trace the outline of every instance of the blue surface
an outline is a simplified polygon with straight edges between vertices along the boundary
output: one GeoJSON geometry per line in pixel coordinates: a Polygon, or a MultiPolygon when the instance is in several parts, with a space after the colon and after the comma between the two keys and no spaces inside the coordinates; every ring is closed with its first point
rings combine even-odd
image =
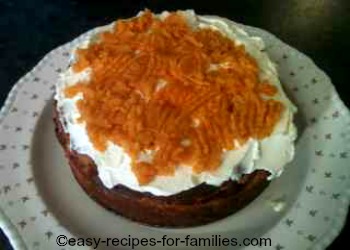
{"type": "Polygon", "coordinates": [[[2,230],[0,230],[0,249],[9,250],[13,250],[13,248],[12,248],[10,243],[8,239],[2,230]]]}

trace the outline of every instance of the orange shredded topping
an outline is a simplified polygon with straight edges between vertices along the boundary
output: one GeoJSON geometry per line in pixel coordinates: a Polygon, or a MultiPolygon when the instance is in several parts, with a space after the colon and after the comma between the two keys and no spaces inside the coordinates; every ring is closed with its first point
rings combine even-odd
{"type": "Polygon", "coordinates": [[[260,81],[258,65],[252,57],[246,53],[244,46],[236,46],[234,42],[219,32],[211,29],[197,29],[190,27],[184,17],[177,13],[172,13],[163,20],[157,19],[150,11],[146,11],[140,17],[116,22],[113,31],[101,33],[98,41],[87,48],[77,50],[78,61],[73,65],[74,72],[79,72],[89,67],[93,70],[89,83],[79,83],[66,89],[65,93],[69,98],[81,92],[84,98],[77,103],[81,115],[80,122],[84,121],[91,141],[97,150],[105,151],[108,140],[123,147],[132,159],[132,168],[140,184],[147,184],[158,175],[173,175],[177,165],[191,165],[194,172],[213,171],[220,166],[223,149],[234,149],[234,140],[244,143],[249,138],[263,138],[270,135],[284,108],[281,102],[269,98],[276,94],[277,89],[265,81],[260,81]],[[140,161],[139,156],[146,150],[154,150],[152,162],[140,161]]]}

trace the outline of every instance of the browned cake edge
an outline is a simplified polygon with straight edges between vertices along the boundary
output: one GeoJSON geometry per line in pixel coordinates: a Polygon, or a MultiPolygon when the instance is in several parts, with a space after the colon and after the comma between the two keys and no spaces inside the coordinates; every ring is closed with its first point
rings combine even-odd
{"type": "Polygon", "coordinates": [[[77,153],[76,151],[70,149],[69,134],[65,133],[59,118],[59,114],[57,110],[56,104],[54,104],[54,122],[56,135],[65,152],[65,154],[75,178],[80,185],[91,198],[104,207],[116,213],[134,221],[153,226],[170,227],[182,227],[197,226],[209,223],[223,218],[239,210],[244,207],[257,197],[268,186],[269,182],[267,179],[269,172],[262,170],[258,170],[250,174],[244,175],[238,182],[229,180],[225,182],[219,187],[203,184],[188,190],[169,196],[156,196],[149,193],[145,193],[132,190],[127,187],[122,185],[118,185],[111,189],[106,188],[99,179],[95,163],[89,156],[77,153]]]}

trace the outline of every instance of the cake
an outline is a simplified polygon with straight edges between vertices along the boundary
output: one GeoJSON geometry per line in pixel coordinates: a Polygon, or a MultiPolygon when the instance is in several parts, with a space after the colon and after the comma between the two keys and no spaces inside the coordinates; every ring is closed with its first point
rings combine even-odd
{"type": "Polygon", "coordinates": [[[281,174],[286,164],[293,159],[296,134],[293,118],[296,109],[283,92],[275,66],[263,50],[264,44],[260,38],[250,36],[235,23],[216,17],[200,16],[191,11],[164,12],[157,15],[146,9],[133,18],[117,21],[95,30],[72,51],[70,65],[61,75],[56,87],[54,117],[57,138],[62,146],[76,180],[89,196],[104,207],[124,217],[147,225],[167,227],[185,227],[203,225],[223,218],[243,208],[258,196],[268,185],[271,180],[281,174]]]}

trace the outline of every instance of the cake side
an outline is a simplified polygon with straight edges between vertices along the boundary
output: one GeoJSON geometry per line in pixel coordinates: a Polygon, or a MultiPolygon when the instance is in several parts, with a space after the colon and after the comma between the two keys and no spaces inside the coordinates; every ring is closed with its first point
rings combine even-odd
{"type": "Polygon", "coordinates": [[[106,188],[102,183],[98,176],[97,168],[94,162],[89,156],[81,154],[71,149],[70,150],[69,134],[65,133],[55,104],[53,108],[54,112],[54,122],[56,135],[64,151],[71,169],[78,183],[91,198],[104,207],[116,213],[134,221],[153,226],[170,227],[185,227],[203,225],[226,217],[244,207],[257,197],[268,185],[269,181],[267,180],[269,173],[263,170],[257,170],[250,174],[245,175],[238,181],[228,180],[218,187],[210,185],[203,184],[171,196],[158,196],[145,192],[139,192],[122,185],[118,185],[110,189],[106,188]]]}

